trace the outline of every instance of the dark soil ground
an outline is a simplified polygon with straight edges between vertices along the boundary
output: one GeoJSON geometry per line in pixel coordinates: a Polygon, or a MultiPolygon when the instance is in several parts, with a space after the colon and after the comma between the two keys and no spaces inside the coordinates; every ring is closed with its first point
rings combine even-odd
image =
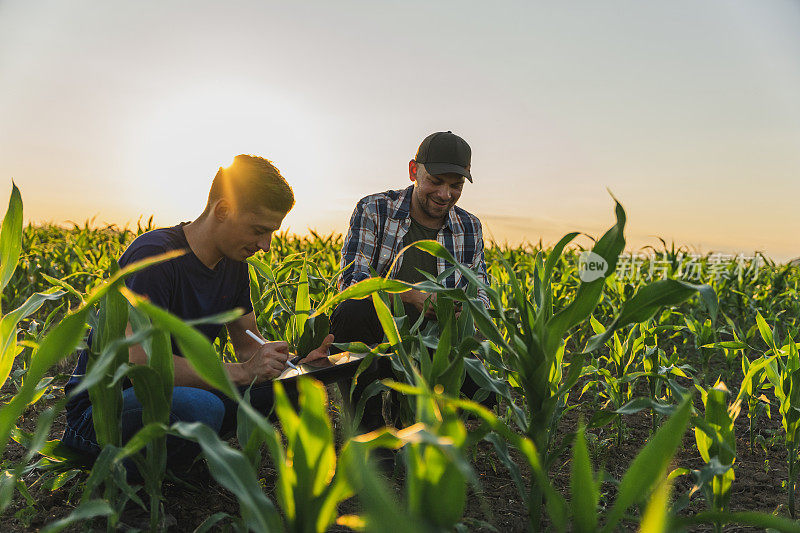
{"type": "MultiPolygon", "coordinates": [[[[759,444],[751,453],[748,441],[748,420],[744,409],[736,423],[737,445],[736,477],[730,504],[731,510],[755,510],[787,516],[785,480],[787,476],[786,453],[783,447],[779,413],[774,409],[772,420],[762,417],[758,424],[758,431],[765,439],[766,452],[759,444]]],[[[472,462],[481,483],[480,493],[471,492],[464,520],[469,530],[492,530],[481,523],[489,524],[500,532],[524,531],[528,513],[511,479],[489,443],[483,442],[477,446],[472,462]]],[[[30,504],[19,493],[0,519],[0,532],[35,531],[45,524],[63,517],[76,507],[86,474],[80,474],[54,492],[43,486],[35,472],[24,479],[34,504],[30,504]]],[[[208,517],[220,512],[238,515],[238,505],[234,496],[212,480],[191,489],[169,481],[164,483],[165,507],[169,519],[164,528],[170,531],[192,531],[208,517]]],[[[620,446],[616,446],[616,432],[611,425],[592,430],[588,438],[590,451],[596,470],[601,469],[613,478],[620,479],[651,434],[651,418],[647,411],[624,418],[625,430],[620,446]]],[[[673,461],[673,467],[699,468],[703,464],[695,445],[693,432],[687,430],[682,448],[673,461]]],[[[584,395],[585,407],[568,411],[560,423],[559,432],[562,436],[577,430],[579,418],[590,419],[592,399],[584,395]]],[[[569,491],[569,454],[565,454],[553,467],[551,474],[557,488],[567,496],[569,491]]],[[[121,529],[147,529],[148,514],[132,504],[123,516],[121,529]]],[[[38,414],[53,400],[41,402],[29,409],[19,424],[24,430],[33,431],[38,414]]],[[[259,474],[269,496],[273,496],[276,473],[266,459],[259,474]]],[[[22,459],[25,450],[12,441],[3,457],[5,469],[22,459]]],[[[673,498],[689,492],[693,484],[691,476],[682,476],[674,483],[673,498]]],[[[609,507],[614,503],[614,483],[603,483],[601,505],[609,507]]],[[[699,492],[694,494],[684,513],[693,513],[706,509],[702,496],[699,492]]],[[[340,432],[338,410],[334,404],[339,397],[336,387],[328,387],[334,424],[340,432]]],[[[341,503],[341,514],[357,514],[360,509],[357,497],[341,503]]],[[[51,438],[58,438],[64,429],[63,414],[52,428],[51,438]]],[[[391,483],[401,498],[403,484],[402,473],[397,472],[391,483]]],[[[729,526],[726,531],[743,531],[749,529],[729,526]]],[[[578,385],[569,404],[577,402],[578,385]]],[[[2,392],[13,393],[14,388],[7,384],[2,392]]],[[[80,531],[85,523],[67,530],[80,531]]],[[[104,529],[104,523],[98,521],[95,528],[104,529]]],[[[333,530],[348,531],[345,527],[337,526],[333,530]]],[[[528,472],[523,472],[524,479],[529,480],[528,472]]],[[[477,427],[473,421],[467,427],[477,427]]],[[[696,396],[695,402],[703,409],[696,396]]]]}

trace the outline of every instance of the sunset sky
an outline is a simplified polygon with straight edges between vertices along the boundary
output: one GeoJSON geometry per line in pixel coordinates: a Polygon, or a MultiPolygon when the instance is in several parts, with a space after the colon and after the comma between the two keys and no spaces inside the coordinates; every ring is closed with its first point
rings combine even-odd
{"type": "Polygon", "coordinates": [[[628,211],[627,237],[631,248],[658,242],[656,236],[703,251],[762,252],[780,261],[799,256],[800,189],[800,2],[789,0],[502,2],[368,2],[52,1],[0,0],[0,198],[6,198],[14,178],[22,193],[28,221],[126,223],[152,215],[160,226],[193,219],[202,211],[213,174],[242,152],[271,158],[296,191],[297,205],[283,224],[293,232],[345,230],[355,202],[366,194],[409,185],[407,165],[422,138],[434,131],[453,130],[472,145],[474,184],[466,184],[459,205],[481,217],[487,237],[516,244],[523,240],[553,242],[572,229],[598,235],[613,223],[612,191],[628,211]]]}

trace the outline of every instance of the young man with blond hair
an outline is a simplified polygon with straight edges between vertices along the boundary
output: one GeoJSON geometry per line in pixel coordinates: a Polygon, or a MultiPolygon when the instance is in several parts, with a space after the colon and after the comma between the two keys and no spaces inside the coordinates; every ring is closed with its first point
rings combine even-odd
{"type": "MultiPolygon", "coordinates": [[[[245,311],[239,319],[225,325],[238,361],[225,363],[225,369],[233,382],[242,389],[256,382],[251,392],[251,404],[266,414],[272,407],[272,381],[285,370],[288,356],[288,343],[281,341],[260,343],[248,335],[247,331],[258,333],[256,319],[250,299],[248,266],[245,260],[260,250],[269,251],[272,237],[294,204],[293,190],[271,162],[257,156],[238,155],[231,166],[219,169],[212,183],[206,207],[201,215],[193,221],[147,232],[134,240],[119,259],[120,267],[174,250],[186,250],[184,255],[149,267],[125,279],[127,287],[184,320],[207,317],[239,307],[245,311]]],[[[236,404],[203,380],[186,361],[177,344],[173,341],[174,382],[171,421],[203,422],[222,435],[230,434],[236,427],[236,404]]],[[[101,452],[93,429],[91,401],[85,391],[71,399],[67,407],[67,425],[62,442],[87,453],[94,454],[101,452]]],[[[122,435],[125,442],[142,427],[141,403],[129,385],[123,390],[122,435]]],[[[188,465],[200,451],[197,446],[182,439],[172,438],[168,442],[169,463],[173,468],[188,465]]],[[[80,355],[74,374],[64,389],[67,395],[86,372],[88,353],[84,350],[80,355]]],[[[201,324],[196,327],[212,342],[222,332],[223,324],[201,324]]],[[[139,344],[129,350],[130,363],[146,364],[147,354],[139,344]]],[[[307,356],[306,361],[324,357],[334,337],[330,334],[320,347],[307,356]]]]}

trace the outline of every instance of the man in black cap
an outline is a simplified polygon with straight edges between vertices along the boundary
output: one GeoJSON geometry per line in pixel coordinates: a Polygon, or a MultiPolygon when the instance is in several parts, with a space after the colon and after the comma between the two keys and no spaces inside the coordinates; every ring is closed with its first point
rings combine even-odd
{"type": "MultiPolygon", "coordinates": [[[[382,276],[386,275],[398,253],[403,247],[419,240],[430,239],[439,241],[460,263],[467,265],[487,284],[488,280],[484,258],[484,249],[481,224],[478,218],[455,205],[460,197],[465,180],[473,181],[470,172],[471,148],[462,138],[449,131],[433,133],[423,140],[414,159],[409,162],[409,177],[413,184],[404,190],[396,190],[370,195],[359,201],[351,218],[349,231],[342,249],[341,265],[346,268],[340,277],[338,289],[342,290],[360,281],[371,277],[370,268],[382,276]]],[[[389,277],[413,283],[424,280],[418,269],[437,275],[446,269],[444,260],[435,258],[426,252],[413,248],[404,253],[397,261],[389,277]]],[[[412,290],[400,295],[401,299],[421,312],[425,299],[433,296],[412,290]]],[[[467,281],[456,271],[445,280],[445,286],[466,288],[467,281]]],[[[488,298],[484,290],[479,290],[479,297],[488,308],[488,298]]]]}
{"type": "MultiPolygon", "coordinates": [[[[471,149],[461,137],[449,131],[432,133],[422,141],[415,157],[408,163],[409,175],[412,185],[403,190],[392,190],[364,197],[358,202],[351,218],[348,234],[343,244],[341,262],[343,270],[339,280],[340,291],[372,276],[371,269],[379,275],[414,283],[426,280],[420,270],[438,276],[451,265],[415,247],[396,257],[402,248],[420,240],[437,240],[462,264],[469,266],[483,282],[488,284],[481,224],[477,217],[455,205],[460,197],[465,180],[473,181],[470,171],[471,149]]],[[[370,299],[344,301],[331,316],[331,330],[337,342],[363,342],[369,345],[381,343],[383,332],[370,299]]],[[[425,300],[436,296],[413,289],[399,295],[411,320],[415,320],[425,307],[425,300]]],[[[362,422],[362,430],[370,430],[384,425],[377,397],[367,403],[362,422]]],[[[466,289],[468,281],[456,270],[444,280],[445,286],[466,289]]],[[[369,379],[360,379],[354,394],[355,401],[368,383],[369,379]]],[[[488,308],[489,302],[485,290],[479,286],[478,297],[488,308]]],[[[467,376],[464,392],[472,396],[466,389],[478,390],[467,376]]],[[[435,314],[430,306],[426,318],[435,319],[435,314]]]]}

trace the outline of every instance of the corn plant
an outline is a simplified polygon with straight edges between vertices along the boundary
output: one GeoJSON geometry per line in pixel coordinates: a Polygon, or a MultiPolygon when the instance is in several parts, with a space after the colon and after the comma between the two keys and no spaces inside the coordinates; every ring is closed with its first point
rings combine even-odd
{"type": "MultiPolygon", "coordinates": [[[[681,357],[676,347],[672,346],[672,351],[669,355],[659,344],[659,338],[663,333],[679,331],[679,326],[667,324],[672,314],[669,309],[664,309],[656,324],[651,320],[643,330],[645,349],[643,364],[644,370],[647,373],[650,399],[653,405],[675,403],[687,393],[687,389],[678,382],[678,378],[693,379],[695,370],[690,364],[681,364],[681,357]]],[[[659,413],[654,406],[651,413],[652,433],[658,429],[659,413]]],[[[666,344],[668,338],[661,342],[666,344]]],[[[672,333],[676,336],[680,333],[672,333]]]]}
{"type": "MultiPolygon", "coordinates": [[[[607,327],[605,332],[590,339],[583,351],[571,354],[565,377],[561,370],[566,365],[564,337],[569,330],[588,318],[600,299],[605,281],[604,277],[581,283],[573,301],[561,311],[553,312],[551,275],[563,249],[578,233],[573,233],[564,237],[556,246],[544,263],[537,259],[534,290],[530,301],[509,266],[505,264],[520,320],[506,316],[499,293],[490,287],[485,287],[493,308],[491,313],[462,290],[430,287],[434,291],[444,292],[470,309],[477,327],[516,372],[514,378],[521,386],[526,402],[525,410],[511,410],[512,419],[532,442],[546,471],[558,455],[552,443],[556,425],[563,411],[566,397],[581,375],[585,354],[602,346],[613,332],[630,324],[647,320],[662,306],[680,303],[699,290],[708,306],[716,312],[716,298],[709,286],[697,286],[673,280],[658,281],[640,289],[622,308],[618,317],[607,327]]],[[[597,242],[591,251],[607,263],[607,272],[613,272],[620,252],[624,246],[625,212],[618,202],[616,206],[617,223],[597,242]]],[[[413,245],[452,264],[475,287],[481,283],[470,269],[458,263],[444,247],[434,241],[419,241],[413,245]]],[[[540,524],[543,494],[541,484],[532,484],[530,493],[525,498],[533,524],[540,524]]],[[[392,348],[402,345],[396,328],[387,328],[388,320],[381,320],[392,348]]],[[[374,295],[379,317],[381,313],[374,295]]]]}
{"type": "MultiPolygon", "coordinates": [[[[599,301],[605,282],[604,278],[581,282],[573,302],[556,313],[552,307],[551,272],[563,249],[577,234],[569,234],[558,243],[536,274],[538,278],[531,302],[512,276],[510,280],[523,321],[519,323],[506,319],[493,289],[488,292],[503,329],[498,328],[485,310],[468,301],[479,329],[496,346],[517,372],[517,379],[525,396],[527,419],[515,421],[533,442],[540,455],[540,462],[546,471],[558,455],[557,448],[551,448],[556,424],[564,408],[565,398],[581,374],[585,354],[600,348],[615,331],[630,324],[647,320],[662,306],[680,303],[699,290],[708,306],[713,308],[717,300],[709,287],[693,285],[673,280],[656,281],[642,288],[630,299],[624,303],[618,315],[603,332],[589,340],[582,351],[565,357],[564,335],[573,327],[587,319],[599,301]],[[560,372],[568,361],[567,372],[560,372]]],[[[624,246],[625,212],[618,202],[616,206],[617,223],[593,247],[592,252],[605,260],[609,272],[613,273],[619,253],[624,246]]],[[[534,483],[527,501],[533,524],[539,524],[543,491],[534,483]]],[[[469,271],[465,269],[461,273],[469,276],[469,271]]]]}
{"type": "Polygon", "coordinates": [[[312,260],[311,262],[303,252],[292,256],[275,268],[257,258],[250,258],[251,278],[251,292],[257,304],[257,313],[259,318],[271,313],[273,319],[277,316],[284,315],[284,327],[263,318],[258,321],[266,326],[262,331],[271,332],[275,338],[286,339],[290,346],[290,352],[299,356],[304,356],[320,346],[329,332],[330,321],[327,315],[312,309],[312,293],[317,296],[318,307],[329,308],[324,304],[335,294],[335,283],[338,271],[327,277],[312,260]],[[266,290],[262,291],[256,275],[263,277],[266,282],[266,290]],[[296,281],[289,276],[296,267],[299,271],[296,281]],[[283,293],[295,288],[292,295],[283,293]],[[309,270],[316,275],[310,277],[309,270]],[[312,291],[312,283],[317,286],[312,291]]]}
{"type": "MultiPolygon", "coordinates": [[[[693,472],[696,482],[695,488],[702,488],[708,508],[714,512],[723,513],[728,511],[732,483],[735,479],[734,464],[736,457],[736,443],[734,423],[740,412],[740,402],[728,403],[730,393],[723,382],[718,381],[712,389],[704,390],[698,386],[705,409],[704,417],[696,420],[694,431],[697,448],[706,466],[693,472]]],[[[672,472],[671,477],[688,473],[687,469],[679,469],[672,472]]],[[[718,521],[714,524],[716,532],[722,531],[723,521],[718,521]]]]}
{"type": "Polygon", "coordinates": [[[298,379],[299,411],[295,412],[280,382],[275,382],[275,412],[281,424],[282,432],[286,442],[285,447],[277,431],[264,436],[278,473],[277,499],[283,513],[285,530],[296,532],[325,532],[337,517],[337,505],[352,494],[352,490],[342,475],[337,472],[337,460],[335,451],[333,430],[327,414],[327,401],[324,385],[309,378],[298,379]]]}
{"type": "MultiPolygon", "coordinates": [[[[598,384],[602,387],[601,396],[606,398],[606,404],[602,406],[605,410],[610,406],[615,411],[631,400],[633,396],[636,381],[645,375],[642,358],[645,348],[645,336],[640,334],[640,328],[638,324],[632,327],[621,342],[618,332],[614,332],[611,337],[606,343],[609,349],[608,355],[601,355],[593,359],[592,365],[587,366],[584,375],[591,374],[598,378],[589,380],[582,391],[582,395],[590,388],[595,388],[598,384]]],[[[617,434],[616,441],[618,447],[621,443],[624,427],[621,413],[614,413],[617,434]]],[[[591,316],[591,325],[596,334],[604,334],[605,328],[591,316]]]]}
{"type": "MultiPolygon", "coordinates": [[[[444,394],[458,397],[467,374],[483,389],[477,392],[476,399],[483,399],[484,395],[493,392],[510,401],[511,393],[507,383],[492,376],[487,370],[484,362],[494,361],[488,342],[479,340],[472,316],[472,312],[469,307],[460,308],[460,303],[450,295],[451,290],[442,284],[452,269],[447,269],[436,278],[430,275],[427,281],[408,286],[420,290],[438,294],[433,306],[437,318],[422,329],[424,312],[411,324],[399,299],[394,299],[394,319],[388,311],[388,305],[381,299],[374,300],[379,319],[388,337],[400,341],[394,347],[395,352],[394,367],[396,374],[406,383],[415,384],[419,381],[429,388],[441,387],[444,394]]],[[[419,420],[414,404],[416,396],[400,395],[406,402],[401,405],[401,419],[406,426],[419,420]]],[[[477,288],[473,285],[463,292],[473,300],[477,298],[477,288]]],[[[385,388],[376,384],[369,392],[374,393],[385,388]]],[[[357,407],[357,414],[367,398],[363,397],[357,407]]]]}
{"type": "MultiPolygon", "coordinates": [[[[790,472],[787,482],[790,512],[794,512],[798,451],[795,344],[800,328],[800,269],[795,265],[778,266],[768,260],[763,268],[721,272],[728,277],[714,281],[725,323],[719,328],[715,318],[684,299],[699,288],[670,280],[646,285],[646,266],[637,270],[640,278],[630,283],[613,274],[594,284],[580,281],[576,258],[583,249],[570,239],[549,251],[539,244],[516,247],[488,245],[486,251],[491,309],[475,301],[475,279],[466,290],[447,289],[434,277],[412,287],[436,294],[437,322],[412,324],[390,300],[374,295],[388,341],[373,347],[350,347],[369,353],[361,367],[377,354],[390,352],[399,384],[375,383],[372,392],[401,390],[403,419],[411,428],[360,436],[347,441],[336,463],[329,494],[356,493],[365,510],[361,516],[335,517],[324,497],[286,468],[277,478],[275,503],[266,496],[257,474],[265,441],[276,465],[283,452],[283,466],[329,441],[320,392],[314,389],[298,413],[284,402],[287,427],[308,416],[319,431],[278,431],[227,383],[214,348],[192,332],[191,324],[147,307],[148,302],[121,290],[114,262],[129,241],[148,228],[27,226],[21,227],[21,201],[14,187],[0,235],[0,278],[4,284],[0,313],[0,375],[7,384],[0,416],[2,447],[12,437],[26,450],[0,477],[0,509],[6,509],[16,491],[30,507],[24,514],[42,511],[33,488],[45,482],[55,488],[71,478],[81,502],[72,514],[45,527],[53,531],[95,517],[105,517],[109,530],[118,527],[121,510],[131,503],[150,510],[151,529],[162,524],[163,439],[170,434],[198,442],[215,479],[239,500],[239,513],[210,516],[199,530],[216,527],[228,519],[236,530],[311,530],[330,521],[356,529],[408,530],[467,529],[477,524],[463,521],[464,498],[471,484],[478,488],[465,458],[477,438],[488,439],[532,515],[530,529],[542,528],[545,513],[553,530],[628,527],[667,530],[733,523],[796,532],[798,524],[761,514],[714,510],[714,478],[733,472],[714,457],[716,444],[708,398],[704,416],[693,421],[708,449],[709,462],[696,473],[696,492],[711,492],[709,510],[689,516],[680,513],[689,496],[668,502],[669,481],[652,477],[656,490],[643,489],[610,527],[611,509],[625,504],[620,495],[605,508],[597,504],[598,475],[588,460],[580,429],[558,427],[562,413],[582,406],[573,398],[573,371],[604,392],[608,405],[589,422],[588,429],[645,408],[653,411],[653,439],[671,423],[694,372],[688,353],[701,355],[705,381],[713,354],[724,356],[726,383],[741,366],[744,377],[738,399],[748,406],[750,447],[758,436],[759,417],[780,412],[790,472]],[[184,343],[189,362],[201,366],[208,381],[241,402],[237,450],[200,425],[168,424],[163,408],[168,405],[167,374],[157,344],[168,345],[167,334],[184,343]],[[80,387],[109,400],[97,412],[106,446],[92,468],[47,437],[53,423],[63,412],[65,401],[58,396],[58,361],[66,360],[83,341],[87,323],[96,333],[92,362],[80,387]],[[123,378],[130,378],[138,395],[147,397],[145,428],[124,445],[117,437],[116,394],[123,378]],[[409,482],[398,503],[368,461],[368,450],[380,445],[400,449],[409,482]],[[504,399],[499,417],[458,395],[464,374],[504,399]],[[572,488],[561,495],[550,480],[550,466],[572,447],[572,488]],[[148,364],[136,368],[117,357],[135,343],[148,345],[148,364]],[[46,404],[30,434],[15,426],[31,403],[46,404]],[[122,463],[133,461],[145,478],[143,491],[127,483],[122,463]],[[631,391],[645,377],[650,398],[632,398],[631,391]],[[459,424],[468,415],[483,424],[464,434],[459,424]],[[125,338],[118,326],[126,313],[134,334],[125,338]],[[5,244],[21,228],[21,252],[5,244]],[[521,456],[533,478],[527,480],[514,459],[521,456]],[[78,468],[91,471],[85,482],[77,478],[78,468]],[[442,509],[428,504],[441,496],[442,509]],[[567,438],[555,441],[557,427],[567,438]],[[457,321],[453,313],[460,303],[462,311],[457,321]],[[294,510],[284,501],[293,497],[294,510]],[[647,504],[644,516],[635,512],[647,504]]],[[[336,295],[340,235],[300,237],[276,234],[272,254],[258,254],[250,263],[251,294],[260,330],[274,339],[289,337],[295,350],[305,334],[314,337],[315,324],[341,299],[404,291],[410,285],[375,277],[336,295]]],[[[669,273],[679,275],[690,264],[684,250],[663,243],[655,258],[669,263],[669,273]]],[[[451,262],[447,270],[460,269],[433,243],[418,246],[451,262]]],[[[219,338],[224,357],[235,357],[224,336],[219,338]]],[[[329,454],[323,452],[320,471],[331,474],[329,454]]],[[[714,305],[709,289],[700,290],[710,310],[714,305]]],[[[605,239],[594,250],[611,249],[615,239],[605,239]]],[[[711,255],[696,260],[710,269],[711,255]]]]}
{"type": "Polygon", "coordinates": [[[479,489],[479,482],[466,458],[468,449],[485,434],[488,428],[470,435],[457,412],[457,406],[444,394],[440,385],[431,390],[420,378],[417,386],[387,381],[387,386],[406,395],[414,396],[418,422],[401,430],[386,428],[352,438],[341,453],[341,462],[345,473],[367,508],[366,516],[361,519],[369,530],[428,531],[449,531],[458,526],[466,506],[468,483],[479,489]],[[402,450],[405,464],[405,496],[402,522],[393,526],[385,520],[396,515],[397,505],[372,475],[372,470],[365,461],[370,451],[378,447],[402,450]],[[382,495],[378,498],[368,492],[370,485],[382,495]]]}
{"type": "MultiPolygon", "coordinates": [[[[0,450],[4,450],[10,436],[15,428],[15,422],[27,406],[41,396],[38,385],[52,366],[72,352],[82,339],[86,324],[94,305],[99,302],[110,292],[116,291],[125,277],[159,261],[174,257],[175,254],[167,254],[160,257],[142,261],[119,272],[106,283],[93,291],[82,306],[68,315],[45,335],[32,354],[30,367],[18,392],[11,400],[0,409],[0,450]]],[[[87,380],[84,386],[88,388],[102,378],[102,372],[95,372],[92,379],[87,380]]],[[[48,428],[53,418],[45,417],[46,422],[41,426],[48,428]]],[[[66,399],[53,406],[58,409],[63,409],[66,399]]],[[[13,476],[4,478],[3,483],[11,483],[13,476]]],[[[37,439],[37,446],[44,445],[43,439],[37,439]]],[[[0,493],[6,494],[6,488],[2,487],[0,493]]],[[[109,449],[115,447],[110,444],[109,449]]],[[[114,433],[108,430],[108,434],[114,433]]]]}
{"type": "Polygon", "coordinates": [[[781,415],[787,453],[788,472],[787,487],[789,512],[792,517],[796,518],[795,497],[799,459],[798,455],[800,440],[800,358],[797,344],[790,336],[787,340],[787,344],[779,348],[779,342],[759,313],[757,317],[759,330],[763,339],[770,348],[770,353],[776,354],[765,361],[764,368],[779,406],[778,410],[781,415]]]}
{"type": "Polygon", "coordinates": [[[700,355],[703,373],[703,383],[708,382],[710,377],[710,361],[715,352],[716,330],[713,326],[713,320],[707,319],[701,321],[691,316],[684,316],[686,327],[694,340],[694,344],[695,348],[700,355]]]}
{"type": "Polygon", "coordinates": [[[754,445],[757,437],[756,422],[762,414],[766,414],[768,418],[771,418],[771,404],[764,392],[771,387],[766,371],[762,368],[751,374],[750,371],[751,363],[744,353],[741,360],[743,376],[750,376],[742,382],[740,389],[747,406],[749,448],[752,454],[754,450],[754,445]]]}
{"type": "MultiPolygon", "coordinates": [[[[300,413],[295,413],[279,382],[275,383],[275,411],[281,423],[286,442],[285,448],[280,436],[263,415],[254,410],[231,384],[211,343],[191,326],[133,294],[127,293],[127,297],[135,307],[149,317],[153,325],[168,331],[176,341],[192,366],[204,379],[235,400],[239,406],[239,435],[244,437],[245,453],[232,450],[221,442],[211,430],[200,425],[175,424],[172,431],[198,442],[206,455],[212,475],[236,495],[242,507],[243,519],[248,528],[259,530],[325,531],[336,517],[336,505],[351,494],[347,484],[334,477],[336,463],[331,425],[327,417],[324,387],[311,380],[299,379],[300,413]],[[279,514],[260,489],[254,494],[255,467],[251,450],[261,443],[266,443],[280,474],[277,498],[284,516],[279,514]],[[249,426],[245,432],[241,430],[243,425],[249,426]],[[230,471],[235,464],[236,472],[230,471]]],[[[140,431],[164,426],[152,421],[140,431]]],[[[213,317],[216,323],[220,317],[213,317]]]]}
{"type": "MultiPolygon", "coordinates": [[[[679,508],[670,505],[664,493],[665,484],[669,483],[666,472],[681,442],[693,410],[689,395],[671,411],[669,417],[637,455],[619,482],[615,499],[610,507],[599,505],[600,485],[603,475],[595,472],[591,464],[583,428],[579,429],[574,440],[569,485],[571,496],[569,503],[555,488],[542,468],[533,442],[511,430],[504,422],[480,405],[466,400],[446,399],[452,404],[477,416],[492,432],[488,436],[498,436],[518,448],[530,468],[535,482],[540,483],[546,496],[546,509],[551,522],[549,531],[616,531],[623,521],[629,524],[640,522],[640,531],[653,531],[649,528],[655,521],[662,531],[678,531],[690,526],[715,524],[721,522],[771,529],[784,532],[800,532],[800,523],[764,513],[748,512],[704,511],[689,517],[677,515],[679,508]],[[647,505],[641,519],[630,512],[633,507],[647,505]]],[[[524,489],[521,478],[511,471],[515,483],[522,494],[524,489]]],[[[532,522],[531,529],[538,529],[539,525],[532,522]]]]}
{"type": "MultiPolygon", "coordinates": [[[[691,413],[691,402],[684,400],[674,414],[656,433],[635,458],[619,483],[617,495],[613,505],[604,516],[598,508],[600,479],[594,473],[589,456],[583,429],[578,431],[573,448],[570,482],[571,504],[568,508],[564,498],[557,499],[557,506],[563,506],[563,510],[558,511],[558,515],[571,517],[571,531],[581,532],[614,531],[622,519],[627,518],[626,513],[633,505],[646,502],[648,497],[665,477],[667,468],[680,443],[691,413]]],[[[559,531],[566,531],[565,524],[556,524],[559,531]]]]}
{"type": "MultiPolygon", "coordinates": [[[[14,361],[22,350],[18,343],[18,339],[20,331],[19,324],[22,320],[39,310],[45,301],[56,300],[65,293],[54,288],[44,292],[37,293],[29,297],[17,308],[5,315],[0,308],[0,341],[3,345],[0,349],[0,387],[4,384],[10,375],[14,361]]],[[[22,241],[22,228],[23,206],[21,195],[16,185],[12,185],[12,190],[7,210],[0,228],[0,294],[6,288],[15,272],[21,251],[22,241]]],[[[36,385],[40,390],[44,388],[37,383],[36,385]]],[[[27,372],[27,364],[22,369],[27,372]]],[[[32,398],[33,402],[39,398],[32,398]]]]}

